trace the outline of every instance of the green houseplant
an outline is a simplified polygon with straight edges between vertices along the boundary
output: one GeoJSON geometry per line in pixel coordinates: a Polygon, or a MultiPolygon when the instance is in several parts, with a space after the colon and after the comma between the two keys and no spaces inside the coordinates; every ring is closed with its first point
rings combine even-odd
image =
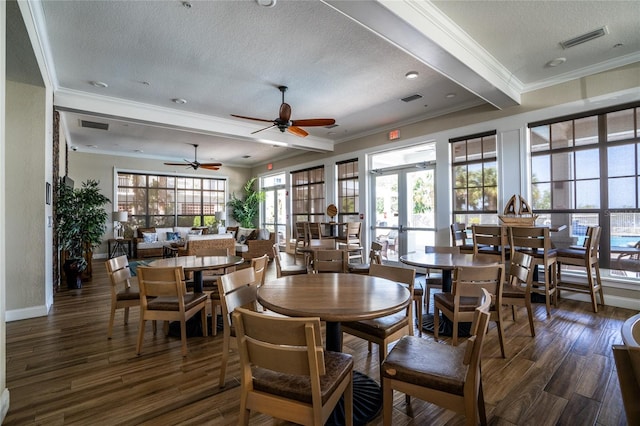
{"type": "Polygon", "coordinates": [[[80,273],[86,269],[88,265],[87,257],[92,250],[102,242],[102,237],[106,229],[105,225],[108,217],[104,205],[110,203],[109,199],[100,193],[99,182],[94,180],[86,180],[80,187],[75,189],[62,183],[58,185],[56,211],[56,224],[60,248],[65,251],[67,260],[63,266],[67,280],[68,288],[81,288],[81,283],[79,277],[80,273]]]}
{"type": "Polygon", "coordinates": [[[257,178],[253,177],[243,186],[244,198],[240,198],[236,197],[235,193],[231,195],[231,199],[226,205],[231,208],[231,217],[239,223],[241,227],[250,228],[255,227],[255,221],[259,213],[260,203],[265,200],[265,191],[257,190],[255,188],[257,178]]]}

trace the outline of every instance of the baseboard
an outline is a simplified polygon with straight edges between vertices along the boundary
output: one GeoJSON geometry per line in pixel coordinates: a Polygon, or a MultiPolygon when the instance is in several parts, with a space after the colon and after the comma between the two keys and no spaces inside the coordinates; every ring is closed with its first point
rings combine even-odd
{"type": "Polygon", "coordinates": [[[2,394],[0,397],[0,424],[2,424],[4,420],[9,409],[10,403],[10,394],[9,390],[7,388],[3,389],[2,394]]]}
{"type": "Polygon", "coordinates": [[[10,322],[20,320],[45,316],[48,316],[48,311],[45,305],[41,306],[37,306],[19,309],[9,310],[5,311],[5,318],[6,322],[10,322]]]}

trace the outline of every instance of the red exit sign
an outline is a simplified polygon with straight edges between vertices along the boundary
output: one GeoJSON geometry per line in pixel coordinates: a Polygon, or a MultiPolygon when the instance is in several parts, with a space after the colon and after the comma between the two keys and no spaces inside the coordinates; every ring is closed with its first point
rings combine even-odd
{"type": "Polygon", "coordinates": [[[394,140],[399,139],[400,136],[399,131],[400,130],[396,129],[389,132],[389,140],[394,140]]]}

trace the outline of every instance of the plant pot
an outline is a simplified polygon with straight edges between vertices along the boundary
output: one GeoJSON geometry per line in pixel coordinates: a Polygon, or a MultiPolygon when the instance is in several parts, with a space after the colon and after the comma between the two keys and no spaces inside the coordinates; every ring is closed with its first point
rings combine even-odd
{"type": "Polygon", "coordinates": [[[81,271],[78,270],[78,263],[76,259],[69,259],[64,262],[63,267],[65,274],[67,286],[68,289],[78,289],[82,288],[81,271]]]}

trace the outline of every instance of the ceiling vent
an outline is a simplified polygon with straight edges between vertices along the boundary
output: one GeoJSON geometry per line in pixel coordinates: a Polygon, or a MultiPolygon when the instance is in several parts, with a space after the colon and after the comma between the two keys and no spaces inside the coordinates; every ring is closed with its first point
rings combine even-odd
{"type": "Polygon", "coordinates": [[[332,124],[334,125],[325,126],[326,129],[330,129],[340,126],[337,124],[332,124]]]}
{"type": "Polygon", "coordinates": [[[565,41],[560,42],[560,45],[565,49],[584,43],[603,36],[608,34],[608,30],[606,26],[600,28],[565,41]]]}
{"type": "Polygon", "coordinates": [[[107,131],[109,127],[109,124],[105,123],[93,122],[94,121],[81,120],[81,127],[86,128],[91,128],[96,129],[103,130],[107,131]]]}
{"type": "Polygon", "coordinates": [[[422,95],[416,94],[403,98],[401,98],[402,101],[407,102],[416,101],[414,100],[421,99],[422,97],[422,95]]]}

